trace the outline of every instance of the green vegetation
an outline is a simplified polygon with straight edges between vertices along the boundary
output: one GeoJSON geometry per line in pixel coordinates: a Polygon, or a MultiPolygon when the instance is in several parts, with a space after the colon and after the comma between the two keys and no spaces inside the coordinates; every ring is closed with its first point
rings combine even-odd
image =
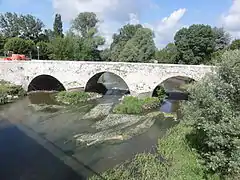
{"type": "Polygon", "coordinates": [[[9,38],[5,44],[4,46],[4,50],[7,52],[8,51],[12,51],[17,54],[29,54],[33,51],[34,43],[32,40],[25,40],[21,38],[15,37],[13,38],[9,38]]]}
{"type": "MultiPolygon", "coordinates": [[[[154,155],[144,153],[138,155],[132,160],[119,165],[114,168],[103,173],[102,176],[108,180],[115,179],[127,179],[131,180],[138,179],[147,179],[178,180],[193,179],[202,180],[206,179],[211,180],[222,180],[239,179],[240,175],[240,137],[240,126],[239,122],[240,116],[240,109],[239,105],[240,99],[240,50],[225,52],[220,58],[221,63],[216,70],[216,74],[211,74],[205,77],[202,81],[189,85],[186,87],[190,94],[190,100],[183,103],[181,110],[183,117],[181,122],[169,131],[163,139],[159,139],[157,151],[154,155]]],[[[96,175],[90,179],[94,180],[99,179],[96,175]]],[[[128,103],[134,104],[130,100],[128,103]]]]}
{"type": "Polygon", "coordinates": [[[231,177],[230,179],[239,179],[240,175],[240,149],[239,151],[240,143],[240,125],[239,121],[240,117],[240,108],[239,104],[240,100],[240,51],[236,50],[224,53],[220,62],[222,62],[215,75],[210,75],[200,82],[195,84],[190,90],[191,97],[191,101],[187,102],[183,107],[183,112],[184,118],[193,128],[191,136],[194,137],[191,142],[197,150],[204,160],[208,172],[219,173],[222,177],[224,179],[231,177]]]}
{"type": "Polygon", "coordinates": [[[123,101],[114,108],[113,112],[119,114],[140,114],[145,112],[148,110],[158,107],[160,104],[160,100],[157,98],[151,98],[151,97],[140,99],[136,97],[131,96],[128,96],[124,97],[123,101]]]}
{"type": "Polygon", "coordinates": [[[146,28],[139,28],[136,32],[134,36],[128,41],[124,47],[124,49],[120,52],[119,57],[118,57],[120,61],[133,62],[149,62],[152,58],[154,55],[156,47],[155,46],[153,38],[154,36],[153,32],[150,29],[146,28]]]}
{"type": "Polygon", "coordinates": [[[152,30],[144,27],[140,24],[133,25],[127,24],[120,28],[119,31],[112,36],[113,40],[109,47],[103,49],[105,44],[105,39],[99,32],[98,26],[99,20],[96,14],[92,12],[83,12],[78,14],[71,22],[69,30],[63,33],[63,22],[60,14],[55,14],[55,18],[53,24],[53,29],[44,29],[44,25],[41,20],[31,15],[27,14],[26,15],[7,12],[0,14],[0,55],[4,55],[9,51],[13,51],[13,53],[21,53],[36,59],[38,56],[38,51],[36,47],[39,46],[40,59],[66,60],[105,61],[144,62],[174,63],[185,64],[215,64],[217,59],[226,51],[230,49],[239,49],[239,39],[234,40],[230,45],[231,36],[222,28],[212,27],[208,25],[198,24],[191,25],[190,27],[181,29],[175,34],[174,41],[170,43],[162,49],[157,49],[154,40],[155,35],[152,30]]]}
{"type": "Polygon", "coordinates": [[[4,81],[1,80],[0,83],[0,105],[5,104],[12,101],[13,99],[17,99],[26,95],[26,92],[22,87],[18,85],[14,85],[8,82],[4,81]]]}
{"type": "Polygon", "coordinates": [[[64,91],[60,92],[56,95],[56,97],[57,101],[61,102],[65,104],[69,104],[74,105],[84,102],[86,102],[91,96],[87,93],[82,91],[74,92],[76,91],[71,92],[64,91]]]}
{"type": "Polygon", "coordinates": [[[165,87],[159,86],[157,88],[157,96],[159,99],[161,103],[167,96],[166,92],[164,88],[165,87]]]}
{"type": "MultiPolygon", "coordinates": [[[[149,154],[145,153],[141,154],[135,156],[135,158],[120,165],[103,173],[102,175],[105,179],[110,180],[147,180],[151,179],[156,180],[205,180],[207,175],[209,180],[219,180],[218,176],[209,175],[205,174],[205,168],[199,161],[197,152],[196,152],[189,147],[186,137],[191,131],[191,127],[186,126],[181,123],[180,124],[171,129],[164,138],[159,141],[156,154],[149,154]]],[[[100,180],[101,178],[96,176],[89,178],[92,180],[100,180]]]]}
{"type": "Polygon", "coordinates": [[[178,50],[175,44],[173,43],[169,43],[166,47],[162,49],[155,52],[155,59],[159,61],[157,62],[164,63],[173,64],[177,63],[178,50]]]}
{"type": "Polygon", "coordinates": [[[63,25],[62,21],[61,16],[60,14],[57,14],[56,13],[54,22],[53,27],[53,32],[55,37],[63,37],[63,25]]]}
{"type": "Polygon", "coordinates": [[[238,50],[236,49],[240,50],[240,39],[236,39],[234,40],[233,40],[230,46],[230,49],[233,50],[238,50]]]}

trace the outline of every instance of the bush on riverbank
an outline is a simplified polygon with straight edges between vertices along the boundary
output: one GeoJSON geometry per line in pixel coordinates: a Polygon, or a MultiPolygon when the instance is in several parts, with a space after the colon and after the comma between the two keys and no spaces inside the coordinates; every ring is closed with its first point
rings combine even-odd
{"type": "Polygon", "coordinates": [[[222,63],[215,74],[209,76],[202,81],[195,84],[190,90],[190,101],[185,103],[183,110],[184,119],[192,125],[193,129],[192,135],[189,137],[197,137],[195,138],[191,138],[192,145],[196,148],[203,158],[208,171],[221,174],[223,177],[231,177],[230,179],[240,179],[240,122],[239,124],[240,116],[240,50],[235,51],[230,51],[225,53],[222,57],[221,61],[222,63]]]}
{"type": "MultiPolygon", "coordinates": [[[[209,175],[205,174],[205,168],[198,160],[198,156],[197,152],[193,151],[189,146],[186,140],[186,136],[191,132],[191,127],[188,127],[180,123],[180,124],[171,129],[163,139],[159,140],[158,146],[156,154],[149,154],[145,153],[141,154],[135,156],[133,160],[124,163],[118,166],[103,173],[102,175],[105,179],[110,180],[161,180],[191,180],[201,180],[206,179],[207,176],[209,180],[217,180],[219,179],[217,175],[209,175]]],[[[90,178],[92,180],[98,180],[102,179],[94,175],[94,177],[90,178]]]]}
{"type": "Polygon", "coordinates": [[[96,93],[91,93],[80,91],[63,91],[61,92],[60,92],[56,95],[56,99],[57,101],[65,104],[69,104],[74,105],[85,102],[89,100],[94,99],[100,97],[100,95],[96,93]]]}
{"type": "Polygon", "coordinates": [[[113,111],[114,113],[119,114],[140,114],[146,111],[157,107],[160,105],[160,101],[158,98],[152,97],[151,97],[140,99],[136,97],[130,96],[125,96],[122,102],[115,107],[113,111]]]}
{"type": "Polygon", "coordinates": [[[26,95],[26,91],[22,88],[22,86],[12,84],[12,83],[5,81],[1,80],[0,83],[0,104],[5,104],[10,102],[14,100],[15,99],[17,99],[26,95]]]}
{"type": "Polygon", "coordinates": [[[162,102],[167,96],[167,94],[164,88],[165,87],[159,86],[158,85],[157,94],[158,99],[159,97],[160,102],[162,102]]]}

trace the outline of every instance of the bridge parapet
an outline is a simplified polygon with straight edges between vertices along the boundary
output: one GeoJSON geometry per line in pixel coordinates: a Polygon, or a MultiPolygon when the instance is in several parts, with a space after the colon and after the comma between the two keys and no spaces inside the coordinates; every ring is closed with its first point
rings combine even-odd
{"type": "Polygon", "coordinates": [[[63,84],[66,89],[70,89],[78,87],[85,88],[90,78],[99,73],[106,72],[110,72],[115,74],[125,81],[130,90],[131,93],[135,95],[148,92],[152,92],[158,84],[169,78],[179,76],[188,77],[198,81],[199,80],[204,77],[204,75],[212,71],[213,66],[197,65],[164,64],[146,63],[135,63],[113,62],[102,62],[80,61],[63,61],[41,60],[33,60],[31,61],[0,61],[0,79],[6,80],[16,84],[22,85],[26,89],[32,80],[36,77],[42,75],[49,75],[59,80],[63,84]]]}

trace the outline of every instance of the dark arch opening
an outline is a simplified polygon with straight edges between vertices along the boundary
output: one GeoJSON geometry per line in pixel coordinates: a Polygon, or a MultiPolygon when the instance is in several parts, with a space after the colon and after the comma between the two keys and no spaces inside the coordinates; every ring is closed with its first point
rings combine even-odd
{"type": "Polygon", "coordinates": [[[195,80],[191,78],[182,76],[176,76],[169,78],[160,83],[153,91],[152,96],[154,97],[158,97],[158,91],[161,89],[163,89],[165,92],[168,99],[173,100],[188,100],[189,93],[187,91],[187,85],[188,85],[195,82],[195,80]]]}
{"type": "Polygon", "coordinates": [[[87,92],[94,92],[105,95],[117,95],[130,94],[130,92],[128,86],[124,80],[119,76],[113,73],[109,72],[100,72],[91,77],[88,81],[86,85],[85,90],[87,92]]]}
{"type": "Polygon", "coordinates": [[[35,91],[64,91],[65,89],[62,83],[55,78],[49,75],[41,75],[36,77],[30,82],[30,83],[28,87],[28,92],[35,91]]]}

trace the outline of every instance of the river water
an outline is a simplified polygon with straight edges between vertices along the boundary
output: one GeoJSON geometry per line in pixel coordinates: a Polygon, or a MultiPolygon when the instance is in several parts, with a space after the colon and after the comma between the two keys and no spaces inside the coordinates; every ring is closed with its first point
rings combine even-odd
{"type": "MultiPolygon", "coordinates": [[[[112,106],[119,101],[120,96],[107,95],[100,99],[77,107],[59,107],[53,97],[53,94],[47,93],[34,93],[16,102],[0,107],[0,148],[0,155],[1,159],[0,168],[0,179],[42,179],[46,180],[51,179],[85,179],[92,175],[100,173],[108,169],[133,157],[135,154],[143,152],[154,152],[156,145],[158,139],[163,136],[170,127],[177,123],[176,119],[167,117],[163,117],[156,119],[152,125],[150,124],[148,128],[142,128],[140,133],[127,138],[122,138],[124,133],[119,135],[119,129],[131,132],[133,128],[141,127],[139,122],[127,121],[124,125],[118,122],[114,123],[115,119],[112,119],[113,123],[107,119],[108,115],[96,117],[88,118],[88,113],[95,107],[100,104],[105,104],[107,108],[109,104],[112,106]],[[111,141],[104,141],[110,138],[100,139],[95,136],[102,136],[102,131],[112,134],[110,137],[111,141]],[[37,105],[42,103],[57,106],[46,108],[37,105]],[[93,138],[89,143],[83,142],[84,138],[93,138]],[[80,137],[81,142],[77,144],[77,137],[80,137]]],[[[157,111],[162,111],[168,113],[176,113],[179,106],[179,101],[167,100],[157,111]]],[[[150,123],[144,120],[144,122],[150,123]]]]}

